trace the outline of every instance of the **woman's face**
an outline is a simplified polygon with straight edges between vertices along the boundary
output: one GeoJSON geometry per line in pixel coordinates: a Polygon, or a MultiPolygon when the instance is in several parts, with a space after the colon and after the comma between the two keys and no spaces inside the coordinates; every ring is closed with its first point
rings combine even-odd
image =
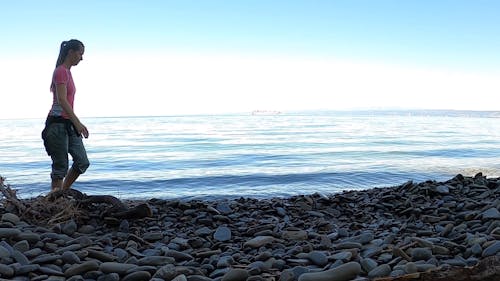
{"type": "Polygon", "coordinates": [[[77,65],[82,59],[83,61],[84,47],[80,47],[79,50],[69,50],[69,51],[68,55],[71,63],[71,65],[77,65]]]}

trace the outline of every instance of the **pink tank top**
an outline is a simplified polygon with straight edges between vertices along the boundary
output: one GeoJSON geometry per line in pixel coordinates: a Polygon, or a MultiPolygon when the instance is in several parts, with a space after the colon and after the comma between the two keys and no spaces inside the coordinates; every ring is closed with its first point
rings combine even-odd
{"type": "Polygon", "coordinates": [[[59,65],[54,71],[52,80],[54,85],[51,90],[53,94],[53,103],[51,109],[49,113],[50,116],[61,116],[64,118],[69,119],[68,115],[62,108],[58,101],[57,94],[56,95],[55,85],[59,85],[62,84],[66,85],[67,93],[67,99],[72,109],[74,102],[74,98],[76,90],[72,76],[70,70],[63,65],[59,65]]]}

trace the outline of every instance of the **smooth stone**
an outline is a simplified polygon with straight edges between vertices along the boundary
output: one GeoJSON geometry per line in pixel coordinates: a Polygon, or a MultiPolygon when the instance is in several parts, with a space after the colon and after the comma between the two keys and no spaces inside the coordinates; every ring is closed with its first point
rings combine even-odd
{"type": "Polygon", "coordinates": [[[488,209],[482,213],[482,218],[485,219],[500,219],[500,213],[497,208],[496,208],[493,207],[488,209]]]}
{"type": "Polygon", "coordinates": [[[387,264],[384,264],[380,265],[375,268],[368,273],[368,277],[371,278],[382,277],[389,276],[389,275],[391,272],[391,267],[387,264]]]}
{"type": "Polygon", "coordinates": [[[464,267],[468,265],[467,264],[466,261],[462,259],[454,258],[455,259],[450,259],[442,260],[441,263],[448,264],[454,266],[464,267]]]}
{"type": "Polygon", "coordinates": [[[351,249],[356,248],[360,249],[362,248],[362,244],[361,243],[353,242],[342,242],[334,246],[338,249],[351,249]]]}
{"type": "Polygon", "coordinates": [[[221,281],[246,281],[249,276],[249,274],[247,270],[241,269],[233,269],[235,268],[231,269],[222,277],[221,281]]]}
{"type": "Polygon", "coordinates": [[[145,271],[137,271],[127,274],[123,279],[122,277],[121,281],[148,281],[151,279],[151,275],[149,272],[145,271]]]}
{"type": "Polygon", "coordinates": [[[42,254],[43,251],[39,248],[35,248],[24,252],[24,254],[27,258],[31,259],[36,257],[42,254]]]}
{"type": "Polygon", "coordinates": [[[23,275],[34,271],[38,271],[40,269],[40,265],[36,264],[26,264],[28,265],[23,265],[16,269],[16,275],[23,275]]]}
{"type": "Polygon", "coordinates": [[[158,278],[166,280],[170,280],[174,278],[177,274],[177,271],[175,265],[171,264],[166,264],[158,269],[153,276],[153,278],[158,278]]]}
{"type": "Polygon", "coordinates": [[[94,233],[96,229],[95,228],[94,226],[88,225],[84,225],[82,226],[78,229],[79,234],[80,233],[85,234],[90,234],[94,233]]]}
{"type": "Polygon", "coordinates": [[[448,255],[450,254],[450,250],[448,248],[441,246],[436,245],[432,247],[432,253],[436,255],[448,255]]]}
{"type": "Polygon", "coordinates": [[[374,260],[370,258],[363,258],[360,263],[361,265],[361,266],[365,272],[369,272],[378,266],[378,263],[374,260]]]}
{"type": "Polygon", "coordinates": [[[80,275],[86,272],[98,270],[99,266],[99,264],[95,261],[87,261],[80,264],[76,264],[69,267],[64,273],[65,277],[70,277],[76,275],[80,275]]]}
{"type": "Polygon", "coordinates": [[[314,264],[322,267],[328,264],[328,258],[325,253],[318,251],[313,251],[309,253],[307,258],[314,264]]]}
{"type": "Polygon", "coordinates": [[[219,226],[216,230],[213,236],[215,240],[222,242],[228,241],[231,240],[232,236],[231,231],[228,227],[223,226],[219,226]]]}
{"type": "Polygon", "coordinates": [[[70,220],[68,223],[64,224],[64,226],[62,228],[62,232],[67,235],[69,236],[73,235],[76,231],[77,229],[77,225],[74,220],[70,220]]]}
{"type": "Polygon", "coordinates": [[[10,266],[6,265],[2,263],[0,263],[0,276],[3,277],[12,277],[14,274],[14,269],[10,266]]]}
{"type": "Polygon", "coordinates": [[[344,240],[343,242],[354,242],[362,244],[367,244],[374,240],[374,234],[371,232],[365,232],[365,233],[345,239],[344,240]]]}
{"type": "Polygon", "coordinates": [[[41,240],[41,238],[39,234],[31,232],[23,232],[19,234],[18,234],[17,238],[20,240],[25,240],[32,244],[34,244],[41,240]]]}
{"type": "Polygon", "coordinates": [[[113,252],[113,254],[117,257],[117,261],[120,262],[124,262],[129,256],[128,252],[125,250],[121,248],[115,248],[113,252]]]}
{"type": "Polygon", "coordinates": [[[217,262],[217,268],[225,268],[230,267],[233,263],[234,265],[234,260],[232,256],[221,256],[217,262]]]}
{"type": "Polygon", "coordinates": [[[216,207],[216,210],[220,212],[222,214],[227,215],[232,213],[233,211],[229,205],[225,202],[219,202],[216,207]]]}
{"type": "Polygon", "coordinates": [[[14,228],[0,228],[0,239],[3,238],[11,238],[15,237],[21,233],[21,230],[14,228]]]}
{"type": "Polygon", "coordinates": [[[142,258],[137,261],[137,264],[142,266],[143,265],[160,266],[162,265],[175,263],[175,259],[171,257],[161,256],[148,256],[142,258]]]}
{"type": "MultiPolygon", "coordinates": [[[[97,281],[120,281],[120,277],[119,274],[115,273],[108,273],[110,274],[99,275],[97,279],[97,281]]],[[[82,281],[84,281],[83,279],[82,281]]]]}
{"type": "Polygon", "coordinates": [[[190,275],[187,277],[187,281],[211,281],[214,280],[210,278],[202,275],[190,275]]]}
{"type": "Polygon", "coordinates": [[[112,273],[114,272],[119,274],[122,275],[126,274],[129,270],[133,270],[138,266],[134,264],[121,263],[115,262],[105,262],[100,264],[99,269],[101,271],[104,273],[112,273]]]}
{"type": "Polygon", "coordinates": [[[0,258],[6,258],[11,256],[11,251],[10,251],[4,247],[5,246],[0,245],[0,258]]]}
{"type": "Polygon", "coordinates": [[[14,250],[12,253],[12,258],[14,258],[18,263],[22,265],[26,265],[30,264],[30,262],[26,256],[24,254],[17,250],[14,250]]]}
{"type": "Polygon", "coordinates": [[[170,281],[188,281],[187,277],[183,274],[181,274],[177,276],[173,279],[170,281]]]}
{"type": "Polygon", "coordinates": [[[294,231],[289,230],[287,231],[283,231],[282,236],[283,239],[295,241],[300,241],[307,240],[308,237],[308,233],[304,230],[292,230],[294,231]]]}
{"type": "Polygon", "coordinates": [[[354,279],[361,271],[361,266],[356,262],[348,262],[350,263],[343,264],[335,268],[324,271],[318,272],[313,272],[301,274],[298,279],[298,281],[346,281],[354,279]]]}
{"type": "Polygon", "coordinates": [[[404,267],[404,271],[409,274],[418,272],[418,269],[416,264],[412,262],[407,262],[409,263],[406,263],[404,267]]]}
{"type": "Polygon", "coordinates": [[[437,268],[437,266],[433,264],[427,263],[420,264],[416,263],[416,265],[418,272],[425,272],[429,270],[432,270],[437,268]]]}
{"type": "Polygon", "coordinates": [[[64,276],[64,273],[61,271],[50,267],[44,266],[40,266],[39,271],[45,274],[52,275],[60,276],[64,276]]]}
{"type": "Polygon", "coordinates": [[[154,241],[162,240],[163,238],[163,234],[161,232],[157,231],[152,231],[154,232],[147,232],[143,234],[142,238],[147,241],[153,242],[154,241]]]}
{"type": "Polygon", "coordinates": [[[20,218],[16,215],[12,213],[5,213],[4,215],[3,213],[1,220],[7,222],[9,222],[15,225],[20,222],[20,218]]]}
{"type": "Polygon", "coordinates": [[[164,255],[169,257],[173,257],[177,262],[193,260],[194,258],[194,257],[187,253],[182,252],[174,250],[169,250],[165,251],[164,255]]]}
{"type": "Polygon", "coordinates": [[[111,262],[115,260],[115,256],[111,255],[104,252],[92,249],[88,249],[87,247],[88,256],[99,260],[102,262],[111,262]]]}
{"type": "Polygon", "coordinates": [[[480,244],[479,243],[475,243],[470,249],[471,253],[476,256],[482,255],[480,254],[484,251],[483,250],[480,244]]]}
{"type": "Polygon", "coordinates": [[[353,255],[352,252],[348,251],[345,251],[341,252],[331,255],[331,259],[332,258],[336,260],[342,260],[347,261],[351,259],[353,255]]]}
{"type": "Polygon", "coordinates": [[[23,253],[28,251],[30,249],[30,245],[29,245],[28,241],[24,240],[18,242],[13,245],[13,248],[23,253]]]}
{"type": "Polygon", "coordinates": [[[500,241],[495,241],[495,242],[486,248],[484,250],[482,253],[482,257],[486,257],[496,255],[500,250],[500,241]]]}
{"type": "Polygon", "coordinates": [[[444,185],[438,185],[440,186],[436,186],[432,188],[431,189],[431,190],[440,194],[445,195],[450,193],[450,190],[448,186],[444,185]]]}
{"type": "Polygon", "coordinates": [[[275,239],[274,237],[270,236],[257,236],[248,241],[244,243],[244,246],[254,248],[258,248],[274,241],[275,239]]]}
{"type": "Polygon", "coordinates": [[[65,263],[70,264],[81,263],[81,261],[80,259],[74,252],[70,251],[65,251],[61,256],[61,258],[65,263]]]}
{"type": "Polygon", "coordinates": [[[427,260],[431,258],[432,258],[432,252],[430,249],[426,248],[413,248],[411,252],[412,261],[427,260]]]}
{"type": "Polygon", "coordinates": [[[43,264],[48,263],[48,264],[52,263],[61,258],[61,255],[55,254],[44,254],[38,256],[32,260],[32,263],[41,264],[43,264]]]}
{"type": "Polygon", "coordinates": [[[193,233],[197,236],[207,236],[211,234],[212,232],[213,231],[209,228],[207,227],[203,227],[198,229],[193,233]]]}

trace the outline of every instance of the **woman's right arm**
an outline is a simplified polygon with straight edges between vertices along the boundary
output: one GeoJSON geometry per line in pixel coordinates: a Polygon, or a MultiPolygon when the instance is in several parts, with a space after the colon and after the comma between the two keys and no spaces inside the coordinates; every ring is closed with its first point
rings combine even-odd
{"type": "Polygon", "coordinates": [[[64,111],[69,117],[69,118],[74,125],[78,133],[85,137],[86,138],[88,138],[89,134],[89,133],[86,127],[81,123],[79,119],[74,112],[67,99],[67,91],[66,84],[57,84],[56,87],[56,93],[58,101],[64,111]]]}

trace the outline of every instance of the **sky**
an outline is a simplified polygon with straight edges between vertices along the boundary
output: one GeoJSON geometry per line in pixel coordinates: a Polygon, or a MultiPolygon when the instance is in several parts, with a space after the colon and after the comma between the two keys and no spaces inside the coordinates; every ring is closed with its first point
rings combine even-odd
{"type": "Polygon", "coordinates": [[[96,0],[76,1],[0,0],[0,118],[45,118],[52,101],[49,87],[61,41],[76,38],[85,44],[84,60],[71,69],[76,86],[75,113],[81,117],[238,113],[258,110],[287,111],[319,110],[399,109],[500,110],[500,16],[500,0],[301,0],[159,0],[96,0]]]}

